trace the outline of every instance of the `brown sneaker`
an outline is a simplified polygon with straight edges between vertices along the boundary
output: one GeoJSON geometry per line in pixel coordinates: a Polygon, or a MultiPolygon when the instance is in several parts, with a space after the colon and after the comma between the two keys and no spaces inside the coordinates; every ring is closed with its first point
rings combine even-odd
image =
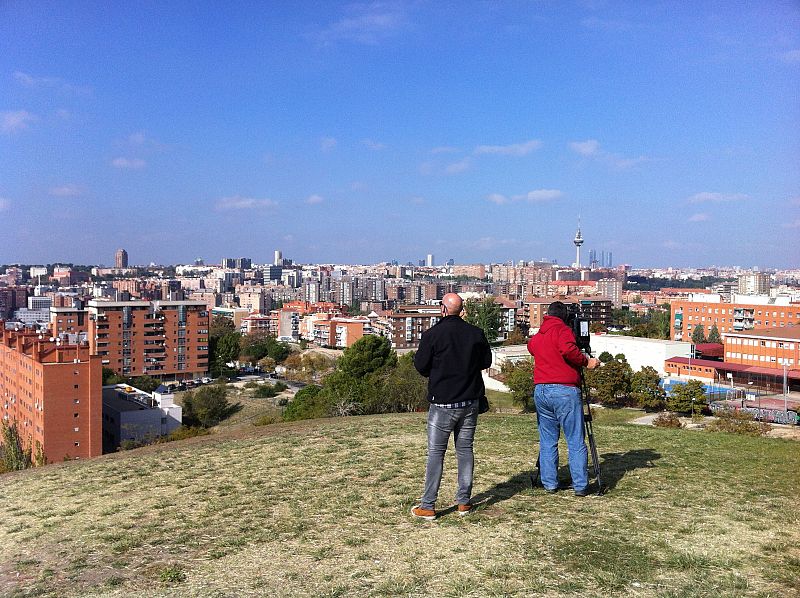
{"type": "Polygon", "coordinates": [[[458,507],[457,511],[459,515],[460,516],[464,516],[468,515],[473,512],[473,508],[474,508],[472,504],[459,504],[458,507]]]}
{"type": "Polygon", "coordinates": [[[435,510],[429,509],[423,509],[419,505],[412,508],[410,512],[415,517],[426,520],[431,521],[435,520],[437,516],[435,510]]]}

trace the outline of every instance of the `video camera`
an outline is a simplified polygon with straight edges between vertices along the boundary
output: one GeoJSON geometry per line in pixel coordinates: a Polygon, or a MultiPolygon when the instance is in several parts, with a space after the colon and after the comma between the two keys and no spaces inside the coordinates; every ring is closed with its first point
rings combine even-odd
{"type": "Polygon", "coordinates": [[[581,314],[581,305],[574,303],[564,304],[567,309],[567,315],[565,321],[566,325],[572,329],[578,348],[591,356],[590,335],[590,320],[581,314]]]}

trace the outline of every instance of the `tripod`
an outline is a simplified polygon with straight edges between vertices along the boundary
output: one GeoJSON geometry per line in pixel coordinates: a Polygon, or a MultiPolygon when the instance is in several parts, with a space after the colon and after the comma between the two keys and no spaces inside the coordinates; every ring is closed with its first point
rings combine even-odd
{"type": "MultiPolygon", "coordinates": [[[[601,477],[600,463],[597,448],[593,431],[593,420],[589,397],[589,390],[586,383],[583,370],[580,373],[582,403],[584,430],[589,446],[592,462],[592,467],[597,484],[597,490],[596,494],[599,496],[603,494],[605,490],[602,484],[601,477]]],[[[540,480],[540,455],[537,455],[536,468],[536,474],[531,473],[531,485],[533,489],[540,480]]],[[[537,427],[539,424],[539,418],[537,409],[537,427]]]]}

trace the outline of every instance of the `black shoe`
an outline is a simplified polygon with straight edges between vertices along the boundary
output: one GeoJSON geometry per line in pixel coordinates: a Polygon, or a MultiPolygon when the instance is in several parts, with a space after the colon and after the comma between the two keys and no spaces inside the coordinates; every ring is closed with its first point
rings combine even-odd
{"type": "Polygon", "coordinates": [[[581,490],[575,490],[574,494],[575,494],[576,497],[584,497],[588,496],[593,493],[589,490],[589,488],[588,487],[581,490]]]}
{"type": "Polygon", "coordinates": [[[558,488],[544,488],[545,492],[549,494],[554,494],[558,492],[558,488]]]}

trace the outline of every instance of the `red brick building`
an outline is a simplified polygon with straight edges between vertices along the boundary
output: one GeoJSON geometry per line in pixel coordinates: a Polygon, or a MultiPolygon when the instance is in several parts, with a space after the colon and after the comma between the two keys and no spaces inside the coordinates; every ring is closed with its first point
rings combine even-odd
{"type": "Polygon", "coordinates": [[[0,416],[7,423],[15,422],[24,446],[32,448],[34,456],[40,448],[48,462],[91,457],[102,454],[102,368],[100,358],[90,354],[88,345],[67,345],[32,332],[20,332],[5,330],[0,327],[0,416]]]}
{"type": "Polygon", "coordinates": [[[208,371],[209,352],[208,345],[209,313],[205,303],[194,301],[130,301],[122,302],[93,300],[88,303],[89,325],[89,339],[91,354],[101,356],[103,366],[108,367],[125,376],[149,375],[167,379],[192,379],[203,375],[208,371]]]}

